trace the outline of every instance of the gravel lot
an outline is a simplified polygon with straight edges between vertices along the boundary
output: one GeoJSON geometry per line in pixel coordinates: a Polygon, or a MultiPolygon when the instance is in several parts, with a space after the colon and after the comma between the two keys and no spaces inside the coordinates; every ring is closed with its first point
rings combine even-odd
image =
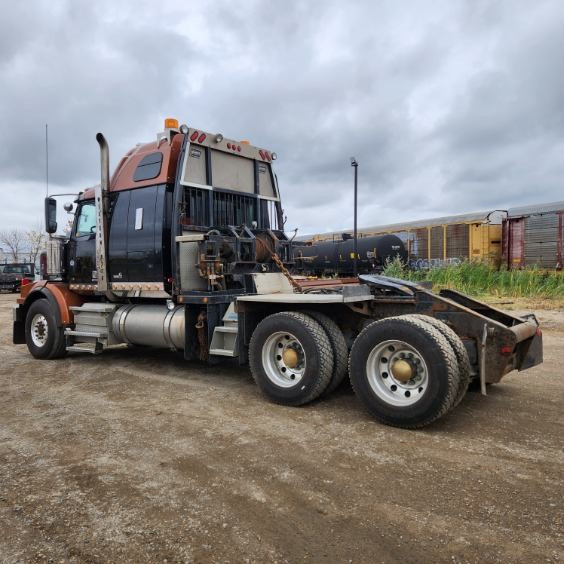
{"type": "Polygon", "coordinates": [[[119,351],[98,356],[74,356],[58,361],[34,361],[25,347],[11,345],[11,295],[0,295],[0,561],[106,562],[110,561],[269,562],[325,561],[336,562],[551,562],[563,559],[563,483],[564,312],[539,311],[545,323],[545,364],[532,370],[510,375],[485,398],[471,392],[453,414],[423,431],[404,431],[376,424],[362,411],[349,387],[305,408],[287,408],[267,403],[259,394],[246,369],[228,365],[209,367],[184,361],[165,352],[144,350],[119,351]]]}

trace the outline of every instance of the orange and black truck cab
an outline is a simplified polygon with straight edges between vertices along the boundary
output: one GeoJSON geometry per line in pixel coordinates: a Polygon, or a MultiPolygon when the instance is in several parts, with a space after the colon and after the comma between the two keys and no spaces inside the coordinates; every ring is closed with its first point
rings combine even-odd
{"type": "MultiPolygon", "coordinates": [[[[287,241],[282,229],[282,212],[276,179],[270,167],[276,153],[252,146],[248,142],[225,139],[222,134],[213,134],[166,121],[164,132],[158,135],[156,141],[137,145],[120,160],[111,178],[107,191],[107,222],[106,243],[107,278],[114,299],[136,302],[173,300],[183,302],[203,300],[210,286],[199,277],[196,256],[182,286],[178,241],[183,238],[198,240],[211,230],[222,234],[218,245],[225,247],[227,238],[234,239],[237,252],[232,258],[237,264],[229,275],[224,272],[222,289],[227,303],[245,286],[235,273],[271,268],[257,262],[254,257],[238,256],[243,240],[265,232],[273,234],[273,241],[287,241]],[[254,227],[252,235],[238,229],[242,225],[254,227]]],[[[60,262],[60,268],[51,267],[46,279],[26,287],[19,300],[21,306],[14,314],[14,343],[25,343],[25,316],[30,305],[37,299],[46,298],[57,312],[57,320],[64,328],[74,322],[72,308],[86,301],[106,300],[97,290],[98,270],[96,261],[97,227],[95,188],[90,188],[79,194],[68,239],[54,238],[50,244],[60,246],[54,260],[60,262]]],[[[280,252],[289,258],[288,245],[280,252]]],[[[215,300],[219,302],[217,288],[213,288],[215,300]]]]}

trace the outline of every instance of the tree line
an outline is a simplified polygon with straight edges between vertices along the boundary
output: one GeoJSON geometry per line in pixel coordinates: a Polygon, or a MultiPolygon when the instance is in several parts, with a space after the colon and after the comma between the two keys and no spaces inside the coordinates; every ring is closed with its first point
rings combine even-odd
{"type": "Polygon", "coordinates": [[[45,248],[46,242],[46,233],[41,229],[32,229],[28,230],[13,229],[9,230],[0,230],[0,247],[2,247],[4,255],[4,259],[8,259],[11,262],[29,262],[35,264],[39,254],[45,248]]]}

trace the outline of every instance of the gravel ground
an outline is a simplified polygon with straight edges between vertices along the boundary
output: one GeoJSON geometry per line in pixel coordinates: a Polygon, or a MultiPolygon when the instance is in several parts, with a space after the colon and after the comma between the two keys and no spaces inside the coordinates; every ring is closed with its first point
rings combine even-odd
{"type": "Polygon", "coordinates": [[[0,304],[0,561],[106,562],[110,561],[269,562],[325,561],[330,562],[551,562],[563,559],[562,531],[563,466],[564,312],[539,312],[545,322],[545,364],[529,371],[511,374],[485,398],[471,392],[453,414],[422,431],[407,431],[385,427],[371,420],[361,409],[349,387],[302,409],[270,405],[260,396],[246,368],[231,366],[205,367],[159,351],[129,350],[96,356],[74,356],[58,361],[36,361],[24,346],[11,345],[11,295],[1,295],[0,304]]]}

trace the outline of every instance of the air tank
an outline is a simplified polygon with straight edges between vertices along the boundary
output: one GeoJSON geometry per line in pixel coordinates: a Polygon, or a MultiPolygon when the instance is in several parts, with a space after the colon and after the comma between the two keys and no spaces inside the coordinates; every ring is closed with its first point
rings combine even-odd
{"type": "MultiPolygon", "coordinates": [[[[353,273],[354,240],[350,238],[342,241],[327,241],[314,244],[310,246],[296,247],[294,251],[297,265],[300,271],[317,275],[324,274],[335,274],[344,275],[353,273]]],[[[380,272],[385,267],[386,261],[399,257],[403,262],[407,262],[408,256],[405,246],[401,239],[395,235],[383,235],[357,238],[358,263],[358,273],[380,272]]]]}

